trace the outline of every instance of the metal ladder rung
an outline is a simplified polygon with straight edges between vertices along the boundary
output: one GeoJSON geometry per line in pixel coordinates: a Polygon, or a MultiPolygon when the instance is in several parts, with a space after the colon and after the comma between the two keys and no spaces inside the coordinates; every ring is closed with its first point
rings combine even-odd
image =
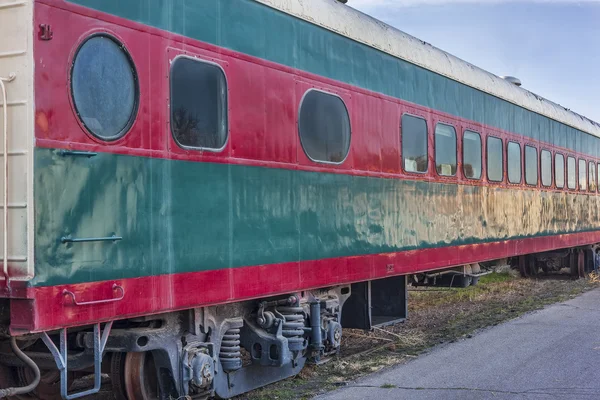
{"type": "MultiPolygon", "coordinates": [[[[8,209],[23,209],[27,208],[27,203],[11,203],[13,204],[8,204],[8,209]]],[[[2,204],[0,204],[0,210],[4,209],[4,205],[2,204]]]]}
{"type": "Polygon", "coordinates": [[[15,2],[3,4],[0,4],[0,9],[4,9],[16,7],[23,6],[27,4],[27,2],[23,1],[19,1],[21,2],[15,2]]]}
{"type": "Polygon", "coordinates": [[[17,50],[19,51],[1,52],[0,54],[0,58],[6,58],[19,56],[24,55],[26,54],[26,50],[17,50]]]}
{"type": "MultiPolygon", "coordinates": [[[[7,104],[9,107],[12,106],[27,105],[28,103],[28,101],[24,100],[18,100],[16,101],[8,101],[7,104]]],[[[1,108],[5,105],[2,103],[0,103],[0,108],[1,108]]]]}
{"type": "MultiPolygon", "coordinates": [[[[17,256],[13,257],[9,256],[8,259],[9,262],[25,262],[29,259],[25,256],[17,256]]],[[[0,262],[4,262],[4,258],[2,257],[0,257],[0,262]]]]}

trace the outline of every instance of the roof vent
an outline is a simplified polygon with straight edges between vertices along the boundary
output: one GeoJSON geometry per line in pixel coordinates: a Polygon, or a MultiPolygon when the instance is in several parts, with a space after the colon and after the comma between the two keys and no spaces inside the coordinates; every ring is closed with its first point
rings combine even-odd
{"type": "Polygon", "coordinates": [[[511,76],[501,76],[501,78],[515,85],[520,87],[522,84],[522,82],[518,78],[511,76]]]}

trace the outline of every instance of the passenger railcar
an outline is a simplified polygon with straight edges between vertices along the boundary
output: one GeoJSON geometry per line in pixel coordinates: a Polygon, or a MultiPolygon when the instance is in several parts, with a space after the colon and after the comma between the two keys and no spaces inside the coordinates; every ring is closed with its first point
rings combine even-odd
{"type": "Polygon", "coordinates": [[[570,255],[573,265],[587,260],[581,254],[600,241],[598,181],[600,177],[600,127],[596,123],[398,31],[333,0],[180,0],[0,0],[0,76],[2,80],[2,130],[3,254],[0,299],[0,381],[0,395],[18,395],[29,390],[37,398],[77,398],[95,392],[101,384],[101,371],[109,372],[118,399],[229,397],[298,373],[307,360],[318,360],[338,351],[342,325],[365,328],[406,316],[406,275],[414,275],[417,283],[426,283],[426,273],[457,268],[476,272],[479,262],[516,257],[537,254],[547,258],[570,255]],[[94,372],[95,388],[75,393],[68,387],[75,377],[94,372]]]}

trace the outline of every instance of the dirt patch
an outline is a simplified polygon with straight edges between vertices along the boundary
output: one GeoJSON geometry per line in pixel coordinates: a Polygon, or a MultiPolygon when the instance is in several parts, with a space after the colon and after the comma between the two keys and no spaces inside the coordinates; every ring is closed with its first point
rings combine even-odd
{"type": "Polygon", "coordinates": [[[370,332],[355,330],[345,330],[340,356],[323,365],[306,367],[300,375],[238,397],[239,400],[288,399],[306,399],[344,385],[348,382],[386,367],[405,362],[438,344],[452,342],[471,335],[476,331],[522,315],[550,304],[568,299],[600,285],[598,277],[593,275],[588,279],[573,280],[567,275],[542,276],[535,279],[522,279],[511,270],[482,277],[477,286],[463,289],[428,288],[409,288],[409,317],[406,322],[370,332]]]}

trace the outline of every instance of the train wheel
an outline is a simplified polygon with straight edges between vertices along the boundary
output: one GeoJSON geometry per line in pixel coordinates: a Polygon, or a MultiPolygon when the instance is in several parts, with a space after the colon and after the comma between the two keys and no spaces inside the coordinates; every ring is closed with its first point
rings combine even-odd
{"type": "MultiPolygon", "coordinates": [[[[472,273],[475,274],[479,274],[481,271],[480,265],[477,263],[471,265],[472,273]]],[[[474,286],[475,286],[478,284],[480,277],[472,277],[471,285],[474,286]]]]}
{"type": "MultiPolygon", "coordinates": [[[[32,393],[30,398],[33,398],[41,400],[60,400],[62,399],[60,391],[60,381],[61,379],[59,370],[42,370],[40,382],[37,388],[32,393]]],[[[19,386],[23,386],[34,380],[33,372],[30,368],[24,367],[18,367],[16,373],[19,386]]],[[[68,377],[69,384],[73,383],[74,376],[74,372],[69,372],[68,377]]]]}
{"type": "Polygon", "coordinates": [[[159,398],[159,389],[157,375],[152,353],[148,352],[141,352],[139,353],[131,352],[126,354],[124,364],[124,375],[125,391],[129,400],[153,400],[159,398]]]}
{"type": "MultiPolygon", "coordinates": [[[[58,370],[42,370],[40,382],[38,386],[32,393],[28,394],[11,397],[11,399],[25,400],[29,399],[50,400],[58,400],[62,399],[60,392],[60,374],[58,370]]],[[[0,365],[0,388],[19,387],[28,385],[34,378],[33,373],[29,368],[23,367],[9,367],[0,365]]],[[[71,381],[74,374],[69,373],[71,381]]]]}
{"type": "Polygon", "coordinates": [[[12,374],[12,370],[10,367],[3,365],[0,364],[0,388],[4,389],[5,388],[13,387],[16,383],[14,379],[12,374]]]}
{"type": "Polygon", "coordinates": [[[526,257],[524,256],[519,256],[518,259],[518,263],[520,274],[521,276],[525,278],[528,277],[528,272],[526,266],[526,257]]]}
{"type": "MultiPolygon", "coordinates": [[[[3,389],[14,387],[18,386],[17,382],[15,378],[15,369],[8,366],[0,365],[0,388],[3,389]]],[[[18,400],[18,397],[9,397],[8,400],[18,400]]]]}
{"type": "Polygon", "coordinates": [[[115,400],[128,400],[127,395],[125,384],[125,365],[126,353],[111,353],[111,365],[110,372],[111,384],[115,400]]]}
{"type": "Polygon", "coordinates": [[[464,288],[465,288],[471,285],[472,280],[470,276],[456,275],[454,277],[453,287],[464,288]]]}
{"type": "MultiPolygon", "coordinates": [[[[471,285],[472,281],[472,277],[471,276],[459,275],[454,275],[453,278],[453,286],[456,287],[465,288],[471,285]]],[[[463,268],[464,273],[468,274],[472,274],[472,269],[471,265],[465,265],[463,268]]]]}

